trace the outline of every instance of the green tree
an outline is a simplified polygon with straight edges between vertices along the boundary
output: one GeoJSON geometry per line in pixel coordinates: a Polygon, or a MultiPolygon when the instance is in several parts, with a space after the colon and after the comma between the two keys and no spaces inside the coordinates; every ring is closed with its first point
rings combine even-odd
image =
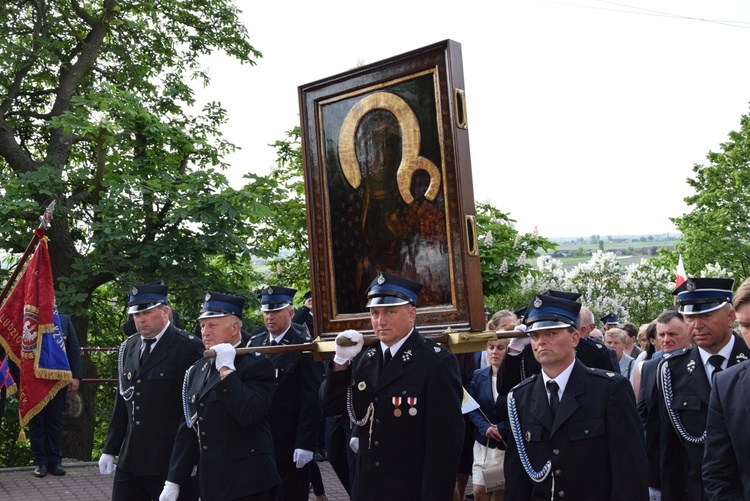
{"type": "Polygon", "coordinates": [[[513,226],[514,220],[498,209],[488,204],[480,203],[476,205],[477,229],[480,240],[480,260],[483,291],[488,308],[492,311],[500,309],[513,309],[521,306],[527,302],[528,296],[522,294],[519,287],[523,278],[529,273],[533,273],[532,261],[540,248],[546,252],[555,248],[555,244],[537,234],[536,229],[533,233],[519,234],[513,226]]]}
{"type": "MultiPolygon", "coordinates": [[[[49,0],[45,2],[0,2],[3,37],[0,41],[0,227],[6,251],[17,253],[24,248],[43,208],[53,199],[58,204],[49,237],[59,308],[71,314],[82,345],[89,344],[89,321],[99,321],[108,310],[124,318],[123,300],[131,283],[161,278],[169,283],[176,306],[186,312],[185,321],[193,319],[204,290],[209,287],[232,291],[246,287],[249,258],[267,252],[252,239],[250,222],[260,220],[273,210],[274,201],[250,190],[232,190],[222,173],[224,155],[236,147],[223,139],[218,129],[227,119],[225,110],[214,102],[191,114],[194,99],[190,81],[209,83],[199,58],[218,50],[233,56],[242,63],[253,64],[260,53],[252,47],[231,0],[175,0],[128,2],[113,0],[49,0]],[[120,305],[95,311],[113,297],[120,305]]],[[[86,385],[82,391],[87,406],[83,418],[76,422],[65,454],[87,460],[92,449],[95,389],[86,385]]],[[[84,369],[89,378],[98,372],[87,356],[84,369]]]]}
{"type": "Polygon", "coordinates": [[[689,275],[711,263],[719,263],[739,280],[750,275],[750,220],[747,215],[750,210],[750,116],[742,115],[739,130],[730,132],[728,140],[720,145],[720,152],[709,152],[707,156],[708,164],[696,164],[693,168],[694,175],[686,180],[696,193],[684,199],[691,208],[689,213],[671,219],[683,235],[676,247],[676,253],[683,255],[686,269],[689,275]]]}

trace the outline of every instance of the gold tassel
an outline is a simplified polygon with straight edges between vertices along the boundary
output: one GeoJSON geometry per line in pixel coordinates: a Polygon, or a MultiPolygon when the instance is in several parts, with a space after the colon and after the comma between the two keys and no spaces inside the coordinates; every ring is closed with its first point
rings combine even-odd
{"type": "Polygon", "coordinates": [[[26,436],[23,428],[21,428],[19,433],[17,441],[20,443],[26,441],[26,436]]]}

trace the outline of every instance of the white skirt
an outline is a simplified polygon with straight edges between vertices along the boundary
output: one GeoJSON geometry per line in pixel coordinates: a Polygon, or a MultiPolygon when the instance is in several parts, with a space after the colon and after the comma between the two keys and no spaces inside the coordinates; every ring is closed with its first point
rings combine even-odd
{"type": "Polygon", "coordinates": [[[484,478],[481,471],[485,468],[502,464],[505,456],[505,450],[497,448],[489,448],[475,440],[473,448],[473,455],[474,461],[472,471],[472,483],[475,485],[480,485],[484,486],[484,478]]]}

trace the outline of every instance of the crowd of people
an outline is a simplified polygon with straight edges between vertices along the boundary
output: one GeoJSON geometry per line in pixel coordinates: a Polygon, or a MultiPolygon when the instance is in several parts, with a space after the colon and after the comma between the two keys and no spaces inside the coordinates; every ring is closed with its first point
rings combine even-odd
{"type": "MultiPolygon", "coordinates": [[[[487,330],[507,334],[488,341],[485,352],[456,355],[420,334],[416,326],[420,283],[381,272],[369,286],[366,297],[374,338],[349,329],[336,336],[334,360],[323,363],[292,346],[312,342],[311,298],[295,313],[293,302],[296,289],[269,286],[260,293],[264,326],[249,334],[242,329],[245,298],[207,290],[195,334],[176,328],[166,285],[158,282],[133,286],[127,303],[134,333],[123,342],[119,351],[117,396],[99,466],[101,474],[114,474],[112,500],[307,500],[313,487],[316,500],[326,499],[315,457],[320,455],[320,444],[351,500],[463,500],[469,476],[473,487],[469,496],[478,501],[504,501],[540,499],[689,501],[750,499],[750,469],[743,451],[750,441],[743,425],[749,402],[750,278],[735,290],[732,279],[690,278],[674,291],[676,304],[639,328],[610,314],[601,319],[602,341],[594,336],[598,324],[577,293],[551,290],[535,295],[526,308],[500,310],[487,319],[487,330]]],[[[32,428],[36,476],[62,473],[56,409],[50,408],[51,431],[43,435],[42,418],[32,428]]]]}

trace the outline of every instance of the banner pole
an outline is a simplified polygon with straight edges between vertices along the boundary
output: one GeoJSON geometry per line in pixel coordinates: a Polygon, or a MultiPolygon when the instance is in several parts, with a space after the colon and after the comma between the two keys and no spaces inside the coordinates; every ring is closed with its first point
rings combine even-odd
{"type": "Polygon", "coordinates": [[[32,238],[20,260],[17,264],[13,272],[7,282],[0,296],[0,306],[4,303],[5,299],[13,285],[16,281],[20,272],[26,262],[34,251],[39,240],[44,236],[45,232],[51,225],[52,215],[54,211],[55,203],[53,200],[43,214],[39,217],[40,223],[39,227],[35,230],[32,238]]]}

